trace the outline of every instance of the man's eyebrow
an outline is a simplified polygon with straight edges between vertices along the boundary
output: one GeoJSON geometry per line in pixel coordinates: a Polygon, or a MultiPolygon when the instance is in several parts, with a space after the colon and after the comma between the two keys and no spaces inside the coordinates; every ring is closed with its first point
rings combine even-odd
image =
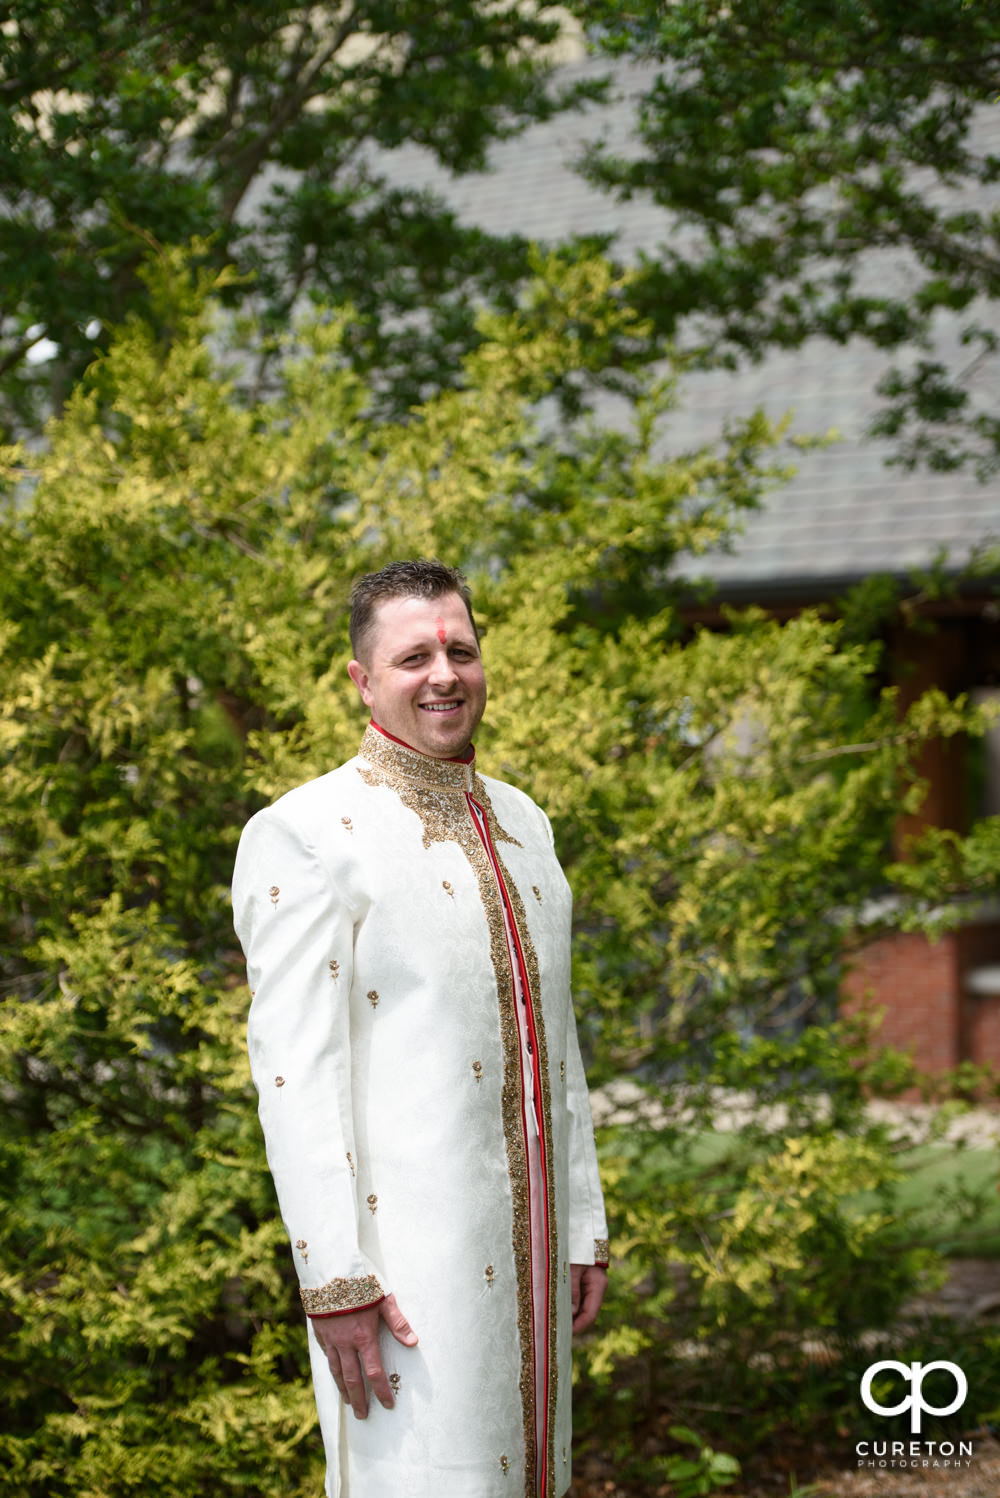
{"type": "MultiPolygon", "coordinates": [[[[435,648],[437,637],[429,634],[418,639],[413,639],[393,652],[390,659],[397,660],[405,659],[410,655],[422,651],[435,648]]],[[[471,632],[468,636],[456,634],[450,637],[447,642],[448,648],[464,648],[478,654],[478,646],[471,632]]]]}

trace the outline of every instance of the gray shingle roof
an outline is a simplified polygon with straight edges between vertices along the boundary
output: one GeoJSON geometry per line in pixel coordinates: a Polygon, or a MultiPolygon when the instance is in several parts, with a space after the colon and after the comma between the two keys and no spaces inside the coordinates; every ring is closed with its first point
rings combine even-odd
{"type": "MultiPolygon", "coordinates": [[[[978,542],[1000,538],[1000,482],[981,483],[968,474],[911,473],[884,464],[892,448],[865,435],[877,404],[874,387],[892,361],[860,340],[841,347],[818,339],[794,352],[769,354],[761,363],[733,372],[717,371],[690,375],[683,382],[671,440],[684,449],[714,441],[726,419],[763,407],[772,418],[793,412],[793,432],[824,433],[835,427],[841,435],[834,447],[799,455],[797,477],[768,497],[763,510],[747,518],[734,552],[701,559],[688,570],[716,578],[724,592],[767,594],[801,583],[818,587],[879,570],[902,571],[931,563],[944,547],[958,565],[978,542]]],[[[454,179],[417,148],[407,147],[381,157],[378,164],[400,183],[437,190],[463,221],[498,233],[516,231],[546,243],[580,232],[616,232],[618,253],[628,258],[652,251],[672,233],[669,215],[646,200],[621,203],[587,185],[571,168],[586,142],[602,137],[616,150],[628,150],[636,94],[656,70],[638,66],[616,71],[615,99],[605,106],[560,116],[492,149],[490,172],[454,179]]],[[[981,141],[1000,152],[999,107],[979,120],[981,141]]],[[[906,264],[881,258],[869,265],[873,281],[906,277],[906,264]]],[[[957,324],[940,319],[938,348],[957,352],[957,324]]],[[[981,375],[977,398],[996,409],[995,373],[981,375]]],[[[605,70],[606,66],[587,59],[566,68],[568,77],[605,70]]],[[[986,315],[1000,333],[1000,306],[992,305],[986,315]]]]}

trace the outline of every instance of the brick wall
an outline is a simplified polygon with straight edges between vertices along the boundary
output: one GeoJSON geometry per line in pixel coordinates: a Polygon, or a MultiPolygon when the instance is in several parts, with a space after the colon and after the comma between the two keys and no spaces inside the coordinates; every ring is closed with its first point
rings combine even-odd
{"type": "Polygon", "coordinates": [[[964,975],[975,968],[1000,963],[1000,924],[971,925],[932,941],[920,934],[895,934],[875,940],[856,954],[843,984],[843,1009],[848,1014],[864,1007],[885,1011],[879,1039],[892,1047],[912,1053],[920,1069],[933,1073],[944,1071],[964,1060],[1000,1067],[1000,994],[973,994],[965,991],[964,975]]]}
{"type": "Polygon", "coordinates": [[[962,997],[957,936],[953,932],[932,942],[920,934],[897,934],[874,941],[855,956],[843,986],[845,1012],[851,1012],[866,1006],[886,1011],[879,1038],[894,1048],[911,1052],[920,1068],[936,1073],[957,1065],[963,1049],[962,997]]]}

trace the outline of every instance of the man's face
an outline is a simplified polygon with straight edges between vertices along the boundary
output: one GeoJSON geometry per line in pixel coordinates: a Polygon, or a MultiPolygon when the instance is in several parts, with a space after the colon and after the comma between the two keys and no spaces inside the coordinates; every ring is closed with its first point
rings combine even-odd
{"type": "Polygon", "coordinates": [[[467,748],[485,710],[487,690],[481,657],[466,606],[457,592],[432,599],[405,597],[387,600],[378,606],[368,641],[366,662],[351,660],[348,670],[374,720],[386,731],[422,753],[437,758],[457,757],[467,748]]]}

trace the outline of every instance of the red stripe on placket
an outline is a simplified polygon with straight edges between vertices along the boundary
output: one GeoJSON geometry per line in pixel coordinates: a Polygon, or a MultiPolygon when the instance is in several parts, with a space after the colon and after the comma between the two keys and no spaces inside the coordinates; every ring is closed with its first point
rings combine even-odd
{"type": "MultiPolygon", "coordinates": [[[[533,1108],[538,1140],[539,1199],[545,1251],[544,1261],[539,1267],[544,1299],[544,1334],[541,1339],[541,1389],[536,1392],[536,1474],[538,1498],[548,1498],[547,1478],[549,1354],[548,1330],[551,1311],[549,1291],[549,1214],[539,1045],[534,1013],[534,997],[529,982],[524,954],[508,890],[489,832],[485,811],[470,793],[465,792],[471,817],[489,859],[506,915],[508,953],[513,945],[518,974],[512,973],[512,982],[519,975],[524,1001],[521,1007],[524,1014],[531,1064],[533,1108]],[[538,1425],[539,1396],[542,1417],[539,1440],[538,1425]]],[[[521,1116],[529,1178],[529,1238],[534,1250],[534,1234],[530,1231],[531,1171],[531,1142],[525,1111],[525,1088],[522,1078],[521,1099],[521,1116]]],[[[532,1298],[532,1332],[535,1339],[534,1294],[532,1298]]],[[[515,1008],[518,1004],[516,980],[513,985],[515,1008]]],[[[536,1267],[532,1260],[532,1277],[534,1282],[536,1267]]]]}

